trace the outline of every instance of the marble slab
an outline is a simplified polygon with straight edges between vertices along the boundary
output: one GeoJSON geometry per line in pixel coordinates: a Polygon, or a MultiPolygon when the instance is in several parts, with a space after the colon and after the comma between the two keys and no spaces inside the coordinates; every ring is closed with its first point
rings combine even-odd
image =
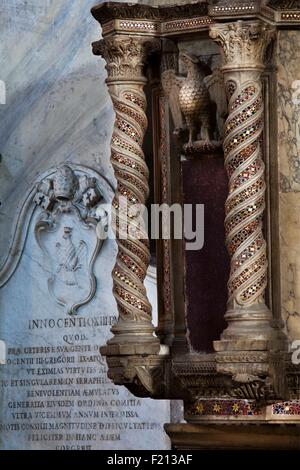
{"type": "MultiPolygon", "coordinates": [[[[26,234],[24,246],[19,236],[19,245],[15,250],[17,262],[13,262],[14,270],[7,269],[9,277],[0,290],[0,332],[7,349],[6,364],[0,368],[0,449],[41,449],[74,450],[113,449],[165,449],[169,447],[169,442],[163,428],[164,423],[170,421],[170,402],[136,398],[123,387],[115,387],[107,377],[106,363],[99,353],[99,345],[104,344],[111,335],[110,329],[116,320],[116,308],[111,294],[112,284],[110,273],[115,259],[111,255],[111,240],[103,237],[107,223],[105,208],[114,191],[102,176],[87,167],[70,163],[46,172],[29,194],[29,199],[24,205],[32,216],[20,221],[26,234]]],[[[151,268],[146,283],[155,313],[156,309],[156,288],[155,273],[151,268]]]]}
{"type": "Polygon", "coordinates": [[[29,1],[17,0],[13,2],[0,1],[0,29],[1,33],[0,50],[0,79],[6,84],[6,105],[0,105],[0,247],[0,267],[4,260],[20,205],[28,187],[40,173],[49,168],[49,163],[56,165],[64,161],[86,163],[106,177],[110,182],[114,182],[113,172],[109,161],[109,145],[114,119],[111,101],[104,83],[106,73],[103,59],[93,56],[90,43],[100,37],[100,28],[90,14],[90,9],[96,2],[92,0],[67,1],[57,0],[39,0],[29,1]]]}
{"type": "MultiPolygon", "coordinates": [[[[116,318],[116,306],[112,293],[111,273],[116,257],[116,242],[110,238],[97,246],[102,203],[112,201],[115,180],[110,162],[110,141],[114,120],[112,105],[105,83],[106,73],[103,60],[92,55],[90,43],[99,39],[101,31],[89,12],[96,0],[16,0],[12,2],[0,0],[0,80],[5,84],[6,100],[0,107],[0,282],[0,362],[6,352],[6,364],[0,366],[0,449],[167,449],[170,444],[162,425],[170,420],[170,402],[136,398],[123,387],[115,387],[107,377],[105,360],[99,355],[99,348],[111,336],[110,329],[116,318]],[[78,185],[75,193],[59,199],[58,191],[53,201],[54,176],[63,163],[75,173],[78,185]],[[61,200],[62,204],[52,221],[53,212],[61,200]],[[94,179],[102,199],[95,196],[94,179]],[[68,209],[68,200],[77,208],[68,209]]],[[[154,275],[150,272],[146,283],[155,314],[156,290],[154,275]]]]}
{"type": "Polygon", "coordinates": [[[288,336],[291,342],[300,338],[300,251],[299,247],[300,233],[300,123],[300,53],[299,45],[300,32],[296,30],[292,31],[281,30],[278,37],[277,46],[278,83],[277,87],[278,107],[278,149],[280,180],[280,238],[281,282],[282,314],[288,336]]]}

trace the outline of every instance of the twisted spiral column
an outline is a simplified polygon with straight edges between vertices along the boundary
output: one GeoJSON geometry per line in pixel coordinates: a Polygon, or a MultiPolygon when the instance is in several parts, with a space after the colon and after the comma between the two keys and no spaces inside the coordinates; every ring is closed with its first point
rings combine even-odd
{"type": "Polygon", "coordinates": [[[136,88],[134,91],[123,89],[118,96],[113,93],[111,95],[116,113],[116,121],[111,144],[111,158],[118,184],[113,204],[115,211],[115,229],[119,250],[116,264],[113,271],[114,287],[114,293],[117,301],[120,317],[125,321],[151,321],[151,306],[148,301],[145,288],[143,283],[150,260],[150,256],[148,236],[143,227],[139,226],[132,213],[132,206],[139,204],[145,204],[148,194],[148,169],[144,159],[144,155],[141,146],[147,125],[147,119],[145,114],[146,104],[144,93],[136,88]],[[132,231],[128,232],[128,224],[127,217],[129,217],[132,231]],[[123,207],[121,197],[125,203],[123,207]]]}
{"type": "Polygon", "coordinates": [[[111,145],[111,160],[117,181],[117,187],[113,204],[113,214],[112,220],[118,246],[117,260],[113,272],[113,292],[117,303],[119,315],[117,323],[112,329],[114,336],[108,343],[107,347],[111,349],[112,354],[133,354],[137,353],[148,354],[157,353],[159,349],[159,340],[153,336],[154,328],[152,324],[152,310],[147,295],[144,282],[150,259],[149,241],[147,232],[141,223],[141,213],[136,211],[140,206],[145,204],[149,193],[148,178],[149,174],[142,148],[145,132],[147,128],[146,105],[146,98],[143,89],[146,82],[143,69],[150,51],[158,47],[157,42],[134,37],[117,37],[107,38],[94,45],[94,49],[106,59],[108,75],[107,82],[116,116],[111,145]]]}
{"type": "Polygon", "coordinates": [[[257,302],[263,302],[263,297],[267,282],[267,268],[266,245],[263,235],[263,215],[265,207],[265,196],[264,163],[262,157],[261,142],[263,127],[263,105],[261,87],[258,82],[248,81],[237,87],[230,99],[229,106],[229,116],[225,125],[225,137],[224,144],[225,166],[229,181],[229,195],[225,206],[226,217],[225,221],[226,243],[231,259],[231,272],[228,284],[229,304],[232,309],[236,305],[249,306],[257,302]]]}
{"type": "Polygon", "coordinates": [[[264,69],[264,58],[266,49],[273,35],[273,30],[260,21],[238,21],[234,23],[221,24],[211,27],[210,35],[221,47],[224,59],[223,70],[228,101],[228,116],[225,126],[224,150],[225,166],[229,182],[229,192],[225,209],[226,216],[225,221],[226,243],[231,261],[231,270],[228,285],[228,308],[225,317],[229,325],[221,337],[221,341],[215,341],[214,346],[216,351],[233,350],[237,351],[258,350],[267,350],[275,337],[275,330],[271,325],[272,314],[265,304],[264,296],[267,283],[267,271],[268,267],[266,251],[267,247],[263,232],[263,219],[265,207],[265,169],[262,152],[264,117],[264,107],[262,93],[261,74],[264,69]]]}

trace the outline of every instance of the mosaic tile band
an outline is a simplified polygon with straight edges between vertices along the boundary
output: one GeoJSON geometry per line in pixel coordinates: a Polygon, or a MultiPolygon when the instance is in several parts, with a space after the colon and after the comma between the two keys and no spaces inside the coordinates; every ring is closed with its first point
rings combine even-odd
{"type": "MultiPolygon", "coordinates": [[[[212,399],[208,400],[202,399],[188,406],[186,410],[186,416],[190,419],[201,417],[219,417],[224,416],[243,417],[241,416],[250,417],[261,417],[266,416],[266,407],[259,408],[255,403],[249,400],[217,399],[212,399]]],[[[276,417],[277,416],[300,416],[300,400],[294,400],[292,401],[288,401],[275,403],[269,407],[272,416],[276,417]]]]}
{"type": "Polygon", "coordinates": [[[228,285],[229,297],[229,303],[235,302],[240,305],[248,306],[258,301],[263,296],[267,280],[267,270],[266,243],[263,237],[262,222],[265,205],[265,194],[264,165],[261,147],[263,105],[261,87],[259,81],[248,81],[236,87],[231,96],[229,104],[229,116],[225,124],[225,138],[224,143],[225,165],[229,180],[229,194],[226,204],[226,214],[225,223],[227,248],[231,257],[231,272],[228,285]]]}

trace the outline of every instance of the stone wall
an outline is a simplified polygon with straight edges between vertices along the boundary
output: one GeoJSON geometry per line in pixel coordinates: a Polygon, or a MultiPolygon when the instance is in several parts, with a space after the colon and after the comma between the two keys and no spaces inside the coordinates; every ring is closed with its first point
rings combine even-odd
{"type": "Polygon", "coordinates": [[[300,52],[299,48],[300,32],[296,30],[292,31],[281,30],[279,34],[277,45],[278,87],[278,152],[280,176],[280,229],[281,251],[281,277],[282,313],[290,340],[300,339],[300,207],[300,162],[299,158],[300,148],[300,98],[299,89],[300,71],[300,52]]]}

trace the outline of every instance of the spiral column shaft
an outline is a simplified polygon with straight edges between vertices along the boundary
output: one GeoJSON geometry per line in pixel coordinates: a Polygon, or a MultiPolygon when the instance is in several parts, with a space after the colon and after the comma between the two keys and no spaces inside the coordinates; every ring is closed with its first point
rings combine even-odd
{"type": "Polygon", "coordinates": [[[147,295],[144,282],[150,259],[149,241],[147,232],[141,223],[142,208],[146,202],[149,190],[148,181],[149,174],[142,148],[145,132],[147,128],[146,105],[146,98],[143,89],[146,82],[143,69],[150,51],[158,47],[158,43],[140,38],[114,36],[100,41],[97,46],[98,52],[106,59],[108,75],[107,82],[116,116],[111,145],[111,160],[117,181],[117,187],[113,204],[113,214],[112,220],[118,246],[117,260],[113,272],[113,292],[117,303],[119,316],[117,323],[112,329],[114,336],[108,343],[107,348],[111,350],[111,354],[156,354],[159,349],[159,340],[153,336],[154,328],[152,324],[152,310],[147,295]]]}
{"type": "Polygon", "coordinates": [[[252,81],[248,81],[237,87],[230,99],[229,106],[229,116],[225,125],[225,137],[224,144],[225,166],[229,181],[229,195],[225,205],[226,217],[225,221],[226,243],[231,259],[231,271],[228,286],[228,303],[231,309],[238,305],[247,307],[262,301],[267,282],[267,270],[266,243],[263,236],[263,215],[265,207],[265,196],[264,163],[262,158],[261,141],[263,126],[263,104],[260,83],[252,81]]]}
{"type": "Polygon", "coordinates": [[[234,23],[222,24],[211,27],[210,35],[221,47],[224,59],[223,70],[228,101],[228,116],[225,126],[224,150],[225,166],[229,182],[229,190],[225,210],[225,222],[226,242],[231,262],[231,270],[228,285],[228,308],[225,317],[228,322],[228,326],[221,336],[221,341],[215,341],[214,346],[216,351],[229,350],[268,350],[276,335],[270,323],[272,315],[265,303],[265,292],[267,284],[267,249],[263,231],[263,219],[265,207],[265,169],[262,150],[264,118],[264,106],[262,93],[261,74],[264,69],[264,61],[265,51],[273,35],[273,30],[260,21],[238,21],[234,23]]]}

